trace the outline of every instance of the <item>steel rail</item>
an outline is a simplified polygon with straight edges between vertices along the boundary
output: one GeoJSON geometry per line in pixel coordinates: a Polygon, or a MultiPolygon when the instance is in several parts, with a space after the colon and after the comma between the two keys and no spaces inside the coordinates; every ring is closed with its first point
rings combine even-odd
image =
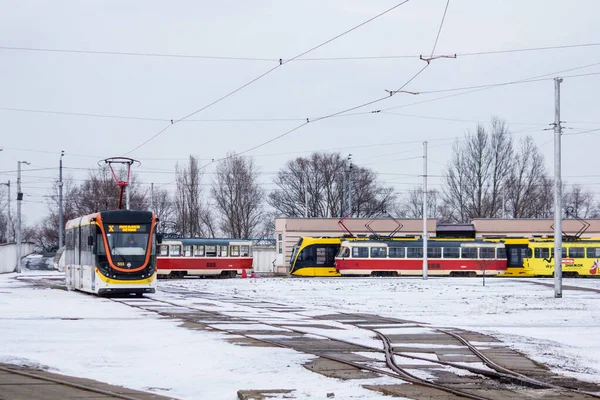
{"type": "Polygon", "coordinates": [[[31,373],[23,371],[19,371],[14,369],[0,366],[0,371],[2,371],[41,380],[59,384],[83,390],[91,392],[105,395],[121,399],[130,400],[142,400],[141,398],[133,397],[117,393],[80,384],[70,382],[54,378],[46,377],[31,373]]]}

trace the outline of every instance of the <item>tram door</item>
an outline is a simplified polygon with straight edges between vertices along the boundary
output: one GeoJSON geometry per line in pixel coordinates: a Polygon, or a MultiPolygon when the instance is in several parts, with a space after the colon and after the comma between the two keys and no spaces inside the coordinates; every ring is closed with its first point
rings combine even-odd
{"type": "Polygon", "coordinates": [[[73,286],[78,289],[81,289],[82,285],[82,277],[83,271],[81,263],[80,236],[81,229],[78,227],[73,230],[74,236],[74,262],[72,268],[74,268],[74,282],[73,286]]]}
{"type": "Polygon", "coordinates": [[[524,268],[524,259],[530,258],[530,250],[528,244],[506,244],[507,264],[507,268],[524,268]]]}

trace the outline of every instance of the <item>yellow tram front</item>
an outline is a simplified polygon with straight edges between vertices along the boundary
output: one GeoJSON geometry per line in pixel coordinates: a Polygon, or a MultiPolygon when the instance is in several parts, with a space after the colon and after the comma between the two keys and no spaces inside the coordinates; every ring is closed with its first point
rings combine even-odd
{"type": "Polygon", "coordinates": [[[130,293],[138,295],[155,292],[156,284],[156,261],[155,250],[156,233],[155,235],[156,218],[151,211],[125,210],[115,210],[95,213],[68,221],[66,227],[65,255],[66,259],[66,283],[68,288],[103,295],[130,293]]]}
{"type": "Polygon", "coordinates": [[[335,267],[335,257],[340,248],[341,238],[337,237],[301,237],[293,250],[290,260],[290,265],[289,274],[297,276],[320,276],[324,277],[329,276],[340,276],[335,267]]]}

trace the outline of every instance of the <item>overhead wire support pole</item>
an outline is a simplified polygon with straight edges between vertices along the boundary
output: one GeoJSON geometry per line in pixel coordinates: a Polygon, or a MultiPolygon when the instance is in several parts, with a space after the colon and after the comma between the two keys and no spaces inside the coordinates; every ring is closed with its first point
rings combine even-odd
{"type": "Polygon", "coordinates": [[[63,247],[63,235],[64,229],[63,224],[63,181],[62,177],[63,165],[63,161],[62,159],[64,155],[64,151],[61,151],[59,166],[59,181],[58,185],[59,189],[59,221],[58,225],[59,237],[59,249],[63,247]]]}
{"type": "Polygon", "coordinates": [[[21,205],[23,197],[21,186],[21,164],[23,163],[29,165],[31,164],[26,161],[18,161],[17,176],[17,221],[16,238],[17,246],[16,250],[17,256],[15,272],[20,273],[21,271],[21,259],[22,255],[21,242],[21,205]]]}
{"type": "Polygon", "coordinates": [[[560,84],[564,79],[556,77],[555,79],[555,111],[554,134],[554,157],[555,177],[554,182],[555,186],[554,197],[554,273],[555,285],[554,298],[562,298],[562,204],[561,193],[562,189],[561,174],[561,132],[560,109],[560,84]]]}
{"type": "Polygon", "coordinates": [[[423,215],[423,279],[427,281],[428,275],[428,240],[427,217],[427,141],[423,141],[423,203],[422,205],[423,209],[422,213],[423,215]]]}

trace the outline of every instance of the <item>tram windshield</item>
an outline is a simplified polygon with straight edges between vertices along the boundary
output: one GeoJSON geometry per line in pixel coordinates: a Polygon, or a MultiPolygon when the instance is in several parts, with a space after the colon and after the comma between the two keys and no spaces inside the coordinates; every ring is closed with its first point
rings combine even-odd
{"type": "Polygon", "coordinates": [[[111,255],[130,256],[140,255],[145,256],[147,249],[149,238],[149,234],[150,228],[149,224],[129,225],[111,225],[107,224],[105,228],[108,249],[111,255]]]}
{"type": "Polygon", "coordinates": [[[293,266],[298,250],[299,246],[297,245],[296,244],[293,248],[292,253],[290,259],[290,265],[293,266]]]}

